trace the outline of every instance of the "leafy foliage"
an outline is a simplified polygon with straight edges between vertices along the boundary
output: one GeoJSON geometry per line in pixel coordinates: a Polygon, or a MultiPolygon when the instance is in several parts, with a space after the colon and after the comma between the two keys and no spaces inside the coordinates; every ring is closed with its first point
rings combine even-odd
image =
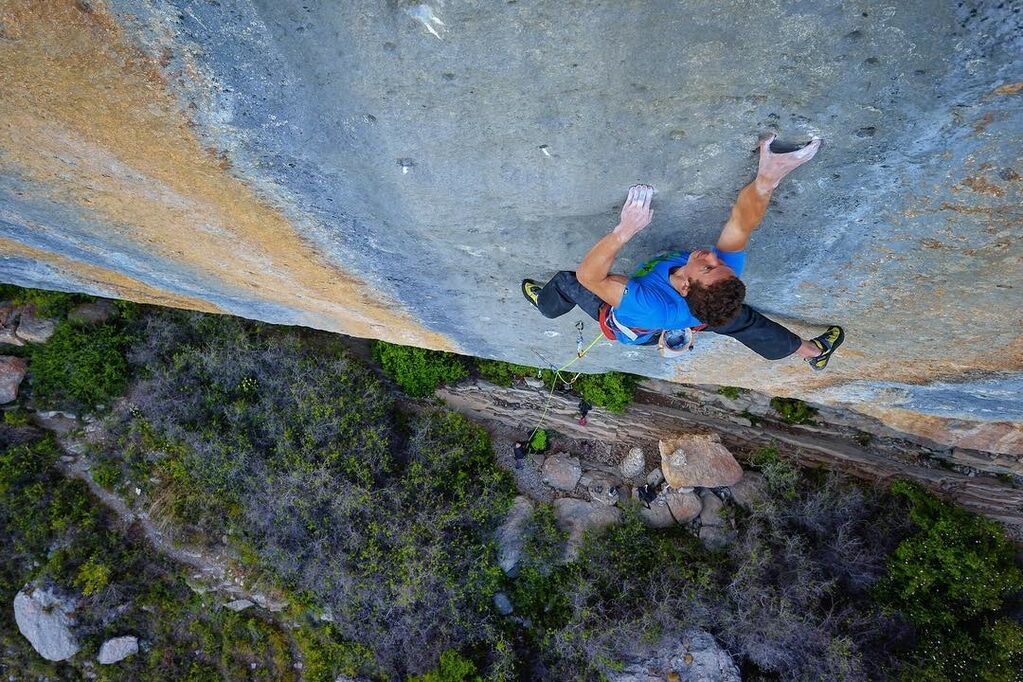
{"type": "Polygon", "coordinates": [[[879,598],[883,604],[897,609],[920,630],[920,642],[911,674],[918,679],[969,679],[983,669],[986,680],[1008,680],[1023,667],[1023,630],[1018,623],[998,618],[999,610],[1008,597],[1023,587],[1023,575],[1015,563],[1015,549],[998,524],[942,502],[915,484],[897,481],[892,486],[892,492],[908,501],[915,531],[895,549],[888,566],[888,574],[878,588],[879,598]]]}
{"type": "Polygon", "coordinates": [[[536,429],[533,433],[528,445],[530,450],[537,453],[542,453],[546,451],[548,447],[548,432],[544,429],[536,429]]]}
{"type": "Polygon", "coordinates": [[[727,386],[722,386],[718,389],[717,393],[729,399],[734,400],[739,398],[745,390],[739,387],[727,386]]]}
{"type": "Polygon", "coordinates": [[[69,403],[88,407],[107,402],[123,394],[128,382],[128,366],[124,353],[129,338],[118,326],[110,324],[86,328],[64,321],[59,323],[52,338],[45,344],[34,346],[30,351],[29,371],[34,398],[43,403],[69,403]]]}
{"type": "Polygon", "coordinates": [[[496,385],[506,387],[511,386],[515,379],[537,375],[537,368],[494,360],[476,359],[476,366],[482,378],[496,385]]]}
{"type": "MultiPolygon", "coordinates": [[[[53,466],[59,452],[52,438],[39,439],[31,430],[16,431],[0,427],[0,551],[5,558],[0,567],[0,596],[8,605],[23,585],[36,581],[51,584],[60,592],[80,596],[76,610],[76,631],[85,651],[74,660],[89,660],[105,638],[128,631],[149,643],[149,654],[141,653],[103,671],[103,680],[209,679],[214,680],[296,680],[288,633],[269,621],[224,610],[214,610],[185,584],[184,577],[132,540],[111,530],[100,503],[92,498],[83,482],[63,479],[53,466]]],[[[44,679],[80,679],[69,664],[43,662],[19,633],[8,608],[0,616],[0,668],[44,679]]]]}
{"type": "Polygon", "coordinates": [[[492,598],[501,583],[491,538],[515,490],[508,475],[496,466],[487,433],[457,414],[442,412],[397,419],[392,398],[378,379],[344,352],[330,347],[327,335],[295,334],[223,317],[171,314],[150,317],[147,331],[129,354],[146,378],[129,393],[134,412],[121,429],[129,457],[121,477],[135,481],[177,520],[189,523],[200,536],[231,537],[255,570],[267,570],[282,586],[331,608],[336,619],[330,633],[316,639],[318,678],[331,679],[343,673],[386,676],[429,670],[446,649],[488,648],[500,636],[492,622],[492,598]],[[162,480],[155,486],[146,482],[155,474],[162,480]]]}
{"type": "Polygon", "coordinates": [[[639,378],[633,375],[619,372],[607,372],[602,374],[580,375],[572,386],[579,395],[593,405],[604,407],[613,412],[619,413],[624,411],[625,407],[632,402],[635,389],[639,382],[639,378]]]}
{"type": "Polygon", "coordinates": [[[392,344],[381,341],[375,341],[372,346],[372,354],[385,373],[397,383],[409,396],[416,397],[430,396],[441,384],[453,383],[465,378],[470,374],[463,360],[456,355],[414,347],[392,344]]]}
{"type": "Polygon", "coordinates": [[[776,397],[771,399],[770,405],[781,417],[786,423],[796,425],[813,423],[812,422],[817,412],[815,408],[798,399],[793,399],[776,397]]]}
{"type": "Polygon", "coordinates": [[[37,315],[41,317],[63,317],[71,308],[80,303],[94,301],[95,298],[88,295],[19,287],[11,284],[0,284],[0,300],[9,301],[16,305],[29,305],[33,306],[37,315]]]}
{"type": "Polygon", "coordinates": [[[791,464],[781,459],[777,448],[772,446],[765,446],[754,452],[751,458],[751,463],[762,471],[767,482],[770,491],[774,494],[790,500],[795,498],[801,478],[799,470],[791,464]]]}
{"type": "Polygon", "coordinates": [[[441,654],[438,667],[435,671],[428,672],[422,675],[409,678],[409,682],[482,682],[482,678],[478,676],[476,667],[471,660],[464,658],[457,652],[453,650],[449,650],[441,654]]]}

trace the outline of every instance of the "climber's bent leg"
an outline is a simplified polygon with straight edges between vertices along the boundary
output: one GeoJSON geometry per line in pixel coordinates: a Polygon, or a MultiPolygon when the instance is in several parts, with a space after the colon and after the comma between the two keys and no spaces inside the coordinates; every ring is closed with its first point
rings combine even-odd
{"type": "Polygon", "coordinates": [[[537,307],[544,316],[550,318],[555,318],[567,313],[577,306],[593,319],[598,319],[599,309],[603,302],[600,298],[579,283],[574,272],[570,271],[560,271],[541,289],[537,297],[537,307]]]}
{"type": "Polygon", "coordinates": [[[737,317],[725,325],[708,329],[716,333],[732,337],[764,358],[771,360],[781,359],[802,350],[804,342],[801,338],[781,325],[767,318],[749,306],[744,304],[737,317]]]}

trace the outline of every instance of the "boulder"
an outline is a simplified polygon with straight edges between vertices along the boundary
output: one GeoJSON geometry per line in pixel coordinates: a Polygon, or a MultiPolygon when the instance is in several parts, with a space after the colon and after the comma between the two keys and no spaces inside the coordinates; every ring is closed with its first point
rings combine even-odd
{"type": "Polygon", "coordinates": [[[11,402],[17,398],[20,385],[26,374],[27,364],[25,359],[11,356],[0,356],[0,404],[11,402]]]}
{"type": "Polygon", "coordinates": [[[702,630],[692,628],[685,631],[682,636],[681,649],[671,660],[669,665],[672,671],[678,673],[680,682],[741,682],[741,676],[738,668],[728,653],[716,641],[713,636],[702,630]]]}
{"type": "Polygon", "coordinates": [[[623,459],[619,466],[622,476],[628,479],[634,478],[642,475],[645,469],[645,456],[642,448],[638,447],[631,448],[623,459]]]}
{"type": "Polygon", "coordinates": [[[586,471],[580,479],[580,483],[587,491],[592,501],[611,506],[616,505],[619,499],[619,489],[622,482],[603,471],[586,471]]]}
{"type": "Polygon", "coordinates": [[[646,479],[646,483],[652,486],[658,486],[664,482],[664,477],[661,468],[656,468],[647,474],[646,479]]]}
{"type": "Polygon", "coordinates": [[[505,616],[511,615],[514,611],[513,606],[508,596],[504,592],[499,592],[494,595],[493,600],[495,607],[500,615],[505,616]]]}
{"type": "Polygon", "coordinates": [[[495,533],[497,545],[498,564],[506,575],[513,576],[517,574],[518,565],[524,542],[524,532],[532,516],[534,508],[533,502],[524,496],[517,496],[513,501],[504,522],[495,533]]]}
{"type": "Polygon", "coordinates": [[[745,471],[741,480],[729,488],[729,492],[734,502],[739,506],[749,510],[765,501],[769,497],[767,483],[765,477],[760,472],[745,471]]]}
{"type": "Polygon", "coordinates": [[[565,453],[559,453],[553,456],[546,458],[541,469],[542,481],[546,484],[558,490],[569,491],[574,490],[582,474],[580,460],[565,453]]]}
{"type": "Polygon", "coordinates": [[[701,515],[703,504],[701,497],[691,492],[681,492],[669,490],[662,493],[671,515],[677,523],[684,524],[692,521],[701,515]]]}
{"type": "Polygon", "coordinates": [[[553,501],[555,515],[558,527],[569,534],[563,557],[563,561],[570,562],[577,558],[583,542],[584,533],[589,530],[605,528],[620,521],[621,513],[618,508],[575,498],[560,498],[553,501]]]}
{"type": "Polygon", "coordinates": [[[688,435],[660,441],[659,445],[662,472],[669,486],[676,489],[682,488],[701,487],[713,488],[732,485],[742,479],[742,469],[732,455],[719,441],[717,435],[688,435]]]}
{"type": "Polygon", "coordinates": [[[254,602],[247,599],[237,599],[224,604],[224,608],[234,612],[240,612],[253,606],[255,606],[254,602]]]}
{"type": "Polygon", "coordinates": [[[721,515],[723,503],[719,497],[709,490],[705,490],[701,495],[703,507],[699,515],[700,521],[700,530],[699,537],[704,546],[713,550],[720,549],[731,543],[737,537],[735,532],[721,515]]]}
{"type": "MultiPolygon", "coordinates": [[[[657,528],[666,528],[673,527],[677,523],[670,510],[663,494],[650,503],[649,508],[641,504],[638,511],[640,517],[644,524],[650,527],[657,528]]],[[[638,490],[633,490],[633,497],[639,501],[638,490]]]]}
{"type": "Polygon", "coordinates": [[[68,313],[68,320],[78,324],[87,325],[98,325],[108,321],[116,315],[116,309],[112,302],[104,300],[94,302],[79,304],[68,313]]]}
{"type": "Polygon", "coordinates": [[[4,343],[16,346],[21,346],[25,344],[16,334],[18,315],[14,307],[8,304],[0,307],[0,343],[4,343]]]}
{"type": "Polygon", "coordinates": [[[19,630],[28,640],[39,655],[50,661],[61,661],[69,659],[77,653],[80,647],[71,629],[74,621],[72,616],[76,605],[75,601],[62,598],[49,588],[27,586],[15,596],[14,603],[15,619],[19,630]]]}
{"type": "Polygon", "coordinates": [[[55,331],[56,324],[54,320],[37,317],[31,310],[26,310],[21,313],[16,332],[17,337],[24,342],[35,343],[44,343],[52,337],[55,331]]]}
{"type": "Polygon", "coordinates": [[[636,645],[639,650],[627,655],[626,666],[619,672],[613,673],[606,678],[611,682],[720,682],[741,682],[739,669],[729,655],[708,632],[691,627],[679,635],[663,638],[660,645],[652,649],[643,650],[643,644],[636,645]]]}
{"type": "Polygon", "coordinates": [[[121,636],[105,641],[101,646],[97,659],[100,664],[107,665],[116,663],[128,657],[137,654],[139,649],[137,637],[131,636],[121,636]]]}

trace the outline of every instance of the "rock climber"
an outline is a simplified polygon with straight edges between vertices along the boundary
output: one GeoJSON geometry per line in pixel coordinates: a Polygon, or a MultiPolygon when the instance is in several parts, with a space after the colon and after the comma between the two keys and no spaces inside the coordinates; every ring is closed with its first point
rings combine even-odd
{"type": "Polygon", "coordinates": [[[576,271],[560,271],[544,285],[528,278],[520,285],[527,300],[549,319],[566,314],[577,305],[598,322],[606,338],[630,345],[661,345],[662,352],[676,350],[672,338],[692,338],[682,332],[691,329],[705,329],[734,338],[769,361],[797,354],[815,370],[823,370],[845,337],[842,328],[832,324],[823,335],[805,340],[743,303],[747,287],[739,278],[745,266],[747,242],[764,217],[772,193],[784,177],[814,157],[821,145],[819,137],[792,152],[778,143],[773,151],[774,134],[760,140],[757,178],[742,189],[714,248],[674,252],[654,259],[640,267],[632,277],[609,273],[614,260],[624,245],[652,221],[653,187],[646,185],[631,186],[617,226],[588,251],[576,271]]]}

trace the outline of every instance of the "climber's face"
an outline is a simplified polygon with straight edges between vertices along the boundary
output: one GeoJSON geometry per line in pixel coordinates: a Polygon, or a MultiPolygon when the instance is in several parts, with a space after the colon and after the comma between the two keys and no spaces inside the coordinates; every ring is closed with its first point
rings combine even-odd
{"type": "Polygon", "coordinates": [[[709,250],[700,249],[692,251],[686,264],[681,270],[684,277],[690,281],[698,282],[705,287],[736,276],[735,271],[720,260],[716,253],[709,250]]]}

